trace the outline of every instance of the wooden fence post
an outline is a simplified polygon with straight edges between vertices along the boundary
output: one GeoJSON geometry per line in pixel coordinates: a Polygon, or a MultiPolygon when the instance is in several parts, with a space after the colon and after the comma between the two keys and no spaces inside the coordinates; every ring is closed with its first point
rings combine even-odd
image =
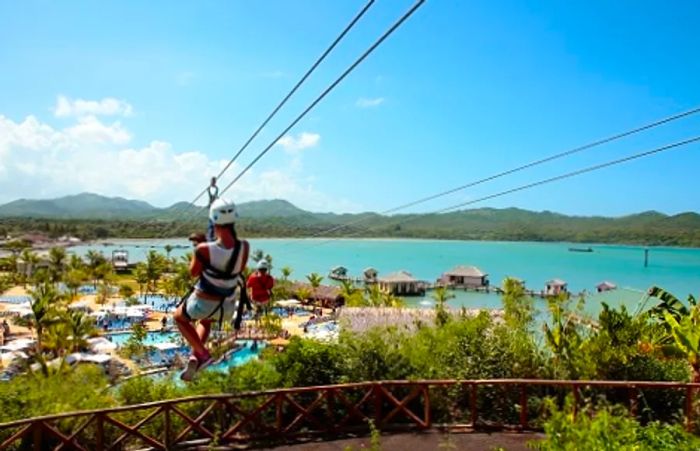
{"type": "Polygon", "coordinates": [[[380,385],[378,383],[374,383],[372,388],[374,400],[375,416],[375,427],[380,428],[382,420],[382,394],[380,385]]]}
{"type": "Polygon", "coordinates": [[[42,430],[43,426],[41,421],[37,421],[32,423],[32,428],[33,444],[34,450],[43,450],[42,443],[42,430]]]}
{"type": "Polygon", "coordinates": [[[422,388],[423,392],[424,404],[424,416],[425,428],[429,428],[432,427],[432,412],[430,398],[430,388],[428,384],[423,384],[422,388]]]}
{"type": "Polygon", "coordinates": [[[629,410],[632,417],[636,418],[638,409],[638,391],[636,387],[633,386],[628,388],[629,406],[629,410]]]}
{"type": "Polygon", "coordinates": [[[95,417],[96,425],[96,444],[95,451],[104,451],[104,421],[103,414],[99,413],[95,417]]]}
{"type": "Polygon", "coordinates": [[[477,385],[473,383],[469,385],[471,389],[470,394],[470,402],[471,418],[472,428],[475,428],[478,416],[477,407],[477,385]]]}
{"type": "Polygon", "coordinates": [[[171,448],[171,425],[170,408],[170,404],[166,404],[163,411],[164,417],[164,445],[166,450],[171,448]]]}
{"type": "Polygon", "coordinates": [[[524,383],[520,387],[520,429],[526,429],[528,421],[527,416],[528,418],[527,393],[527,387],[524,383]]]}
{"type": "Polygon", "coordinates": [[[693,387],[688,386],[690,387],[686,387],[685,411],[686,423],[686,430],[691,432],[693,428],[693,387]]]}

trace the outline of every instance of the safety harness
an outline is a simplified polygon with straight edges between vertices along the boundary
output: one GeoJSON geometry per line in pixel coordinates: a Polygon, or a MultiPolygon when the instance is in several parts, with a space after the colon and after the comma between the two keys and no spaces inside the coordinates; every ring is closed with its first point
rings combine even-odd
{"type": "MultiPolygon", "coordinates": [[[[246,281],[241,272],[232,273],[244,246],[244,242],[236,240],[232,254],[223,271],[219,270],[203,259],[195,252],[195,256],[203,266],[203,274],[195,285],[205,292],[220,297],[219,303],[216,308],[204,319],[212,319],[218,312],[219,316],[218,322],[220,330],[223,323],[224,304],[229,298],[235,294],[236,289],[239,289],[239,298],[237,307],[234,318],[234,329],[239,331],[246,308],[252,311],[252,307],[246,289],[246,281]],[[235,284],[231,287],[227,288],[223,288],[215,285],[208,281],[206,277],[220,280],[235,280],[235,284]]],[[[186,301],[196,287],[193,287],[185,297],[181,301],[181,303],[186,301]]],[[[187,315],[185,307],[184,312],[187,315]]]]}

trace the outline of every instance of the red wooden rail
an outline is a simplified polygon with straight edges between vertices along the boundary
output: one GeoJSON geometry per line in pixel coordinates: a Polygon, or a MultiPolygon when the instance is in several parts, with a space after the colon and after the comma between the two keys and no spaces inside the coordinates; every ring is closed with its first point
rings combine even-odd
{"type": "MultiPolygon", "coordinates": [[[[287,440],[323,435],[330,436],[360,430],[367,430],[367,420],[371,420],[381,430],[404,429],[422,430],[437,426],[455,428],[478,428],[480,414],[487,414],[494,405],[479,407],[479,395],[488,387],[517,392],[517,423],[495,425],[496,427],[526,430],[534,428],[528,418],[528,405],[533,388],[541,388],[571,390],[576,403],[580,403],[582,389],[618,389],[626,392],[630,413],[636,415],[639,391],[643,389],[664,390],[682,390],[685,397],[684,410],[688,428],[693,424],[693,395],[700,384],[668,382],[577,381],[519,379],[498,379],[494,380],[438,380],[366,382],[325,386],[292,388],[239,394],[206,395],[127,406],[32,418],[0,424],[0,450],[11,448],[36,449],[118,450],[147,448],[165,450],[210,443],[225,445],[264,439],[287,440]],[[446,423],[434,424],[433,419],[439,400],[454,414],[446,423]]],[[[495,403],[508,397],[500,395],[490,401],[495,403]]]]}

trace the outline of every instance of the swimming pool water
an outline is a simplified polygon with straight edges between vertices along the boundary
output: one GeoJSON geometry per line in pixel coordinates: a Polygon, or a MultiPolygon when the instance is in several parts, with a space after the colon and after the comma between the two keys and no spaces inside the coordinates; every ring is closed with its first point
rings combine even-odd
{"type": "MultiPolygon", "coordinates": [[[[181,335],[177,332],[157,332],[148,332],[146,339],[144,341],[144,345],[153,345],[159,343],[166,343],[171,342],[176,343],[180,343],[181,339],[181,335]]],[[[104,335],[110,340],[119,346],[123,346],[132,334],[131,332],[104,335]]]]}
{"type": "Polygon", "coordinates": [[[258,357],[259,353],[266,346],[266,342],[258,342],[258,346],[256,350],[252,350],[253,341],[247,340],[239,341],[244,346],[225,359],[209,367],[209,370],[221,372],[227,372],[232,367],[240,366],[258,357]]]}

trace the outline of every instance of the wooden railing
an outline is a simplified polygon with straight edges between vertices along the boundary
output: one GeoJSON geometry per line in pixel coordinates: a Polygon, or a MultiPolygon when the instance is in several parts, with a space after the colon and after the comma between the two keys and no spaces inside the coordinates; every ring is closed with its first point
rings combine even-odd
{"type": "Polygon", "coordinates": [[[653,392],[663,391],[671,394],[684,413],[688,428],[693,424],[693,395],[700,384],[664,382],[577,381],[514,379],[495,380],[447,380],[367,382],[325,386],[293,388],[239,394],[206,395],[112,408],[40,417],[0,424],[0,449],[108,450],[149,449],[182,449],[206,444],[219,445],[269,443],[317,437],[332,437],[353,432],[367,432],[369,419],[381,430],[424,430],[432,427],[474,429],[483,427],[522,430],[539,429],[542,419],[542,399],[549,395],[562,400],[566,394],[572,394],[577,406],[583,399],[603,394],[617,402],[624,401],[632,415],[637,415],[640,398],[653,392]]]}

